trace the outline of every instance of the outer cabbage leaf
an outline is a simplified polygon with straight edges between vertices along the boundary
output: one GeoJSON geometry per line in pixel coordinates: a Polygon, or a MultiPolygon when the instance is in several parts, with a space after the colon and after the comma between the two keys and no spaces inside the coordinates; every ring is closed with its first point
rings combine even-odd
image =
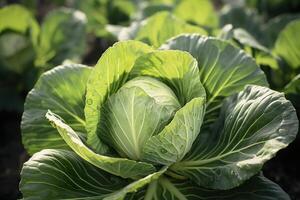
{"type": "Polygon", "coordinates": [[[197,60],[200,73],[200,80],[205,88],[207,96],[207,106],[205,119],[204,123],[205,125],[215,121],[218,114],[218,111],[224,98],[242,90],[246,84],[268,85],[263,71],[258,67],[253,59],[241,50],[233,46],[229,43],[218,39],[208,37],[204,37],[194,34],[189,35],[187,34],[179,36],[168,41],[166,44],[162,45],[161,49],[176,49],[189,52],[197,60]]]}
{"type": "Polygon", "coordinates": [[[85,109],[85,114],[87,126],[88,136],[87,140],[87,144],[95,150],[96,152],[103,153],[107,151],[107,147],[97,136],[102,134],[99,132],[101,115],[100,109],[106,101],[109,96],[118,91],[118,89],[128,80],[128,75],[132,68],[137,57],[138,57],[153,50],[152,48],[145,44],[137,41],[123,41],[115,44],[111,47],[105,51],[94,68],[92,73],[87,84],[86,104],[85,109]]]}
{"type": "Polygon", "coordinates": [[[247,86],[242,92],[232,96],[226,100],[222,108],[220,116],[214,127],[217,128],[207,137],[199,137],[189,154],[184,158],[182,162],[177,163],[170,167],[171,170],[178,174],[188,177],[200,185],[204,187],[216,189],[230,189],[239,185],[260,171],[264,163],[270,159],[281,149],[286,147],[289,143],[293,141],[297,133],[298,127],[298,122],[295,110],[290,101],[286,100],[283,94],[261,86],[247,86]]]}
{"type": "Polygon", "coordinates": [[[199,27],[191,25],[187,23],[167,12],[160,12],[140,22],[133,22],[130,27],[118,28],[114,26],[108,26],[108,30],[113,33],[117,36],[118,40],[125,40],[132,39],[141,41],[154,46],[158,47],[162,44],[168,39],[182,33],[198,33],[203,35],[207,35],[207,32],[203,29],[199,27]]]}
{"type": "Polygon", "coordinates": [[[258,199],[265,200],[285,200],[289,199],[288,195],[277,185],[262,176],[255,176],[238,188],[226,191],[221,191],[205,189],[197,186],[189,181],[185,181],[161,178],[161,174],[167,169],[163,168],[158,172],[151,174],[146,177],[131,183],[127,180],[125,180],[107,173],[86,162],[73,152],[66,150],[59,150],[47,149],[35,154],[30,160],[25,163],[21,173],[21,178],[20,189],[25,200],[30,199],[43,199],[47,200],[64,199],[87,199],[96,200],[103,199],[107,200],[124,199],[142,199],[169,200],[181,198],[182,199],[197,199],[236,200],[240,199],[251,200],[258,199]]]}
{"type": "Polygon", "coordinates": [[[76,10],[63,8],[51,12],[46,16],[41,28],[38,45],[35,46],[36,48],[37,57],[34,63],[38,66],[43,66],[47,63],[49,63],[53,66],[61,64],[64,60],[69,59],[75,61],[80,61],[81,57],[85,51],[85,42],[86,24],[87,22],[85,14],[80,11],[76,10]]]}
{"type": "Polygon", "coordinates": [[[77,133],[69,126],[57,115],[48,110],[46,117],[52,125],[54,127],[55,127],[61,136],[73,151],[74,151],[82,158],[97,167],[101,169],[114,175],[120,176],[123,178],[130,178],[134,179],[139,178],[154,172],[155,168],[151,164],[130,160],[123,158],[119,158],[106,156],[95,153],[87,147],[77,133]]]}
{"type": "Polygon", "coordinates": [[[285,27],[280,33],[276,41],[274,49],[275,53],[283,58],[288,64],[291,68],[295,69],[299,69],[300,67],[300,50],[299,52],[300,46],[299,34],[300,30],[300,20],[294,20],[285,27]]]}
{"type": "Polygon", "coordinates": [[[290,200],[289,196],[276,184],[261,175],[256,175],[242,185],[236,188],[229,190],[213,190],[202,188],[189,181],[175,180],[164,177],[161,178],[157,181],[152,182],[147,189],[141,190],[131,195],[126,196],[128,200],[142,199],[153,200],[216,200],[259,200],[290,200]]]}
{"type": "Polygon", "coordinates": [[[25,200],[30,199],[43,199],[47,200],[66,199],[86,199],[97,200],[101,199],[108,200],[116,200],[123,199],[127,193],[135,192],[137,190],[152,181],[158,179],[163,172],[165,172],[166,168],[162,168],[161,170],[136,181],[132,182],[129,181],[110,174],[88,163],[73,152],[65,150],[59,150],[47,149],[33,155],[31,159],[25,163],[21,173],[21,178],[20,189],[25,200]]]}
{"type": "Polygon", "coordinates": [[[21,175],[20,189],[25,200],[30,199],[43,199],[47,200],[62,199],[86,199],[97,200],[102,199],[121,189],[127,185],[128,181],[112,175],[90,164],[71,151],[65,150],[46,149],[33,155],[30,160],[25,163],[22,170],[21,175]]]}
{"type": "Polygon", "coordinates": [[[81,137],[86,137],[84,113],[85,95],[86,85],[88,77],[89,77],[91,68],[82,65],[74,64],[70,64],[57,67],[43,74],[37,82],[33,89],[29,93],[26,99],[21,123],[22,141],[29,154],[32,154],[46,148],[67,148],[66,144],[55,129],[54,130],[44,116],[49,108],[50,109],[57,113],[65,119],[67,120],[70,126],[80,132],[81,137]],[[76,84],[76,90],[73,89],[76,84]]]}

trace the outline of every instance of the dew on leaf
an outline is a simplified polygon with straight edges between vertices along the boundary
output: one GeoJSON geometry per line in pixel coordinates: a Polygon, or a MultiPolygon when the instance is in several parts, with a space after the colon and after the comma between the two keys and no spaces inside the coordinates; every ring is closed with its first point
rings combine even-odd
{"type": "Polygon", "coordinates": [[[86,103],[89,105],[91,105],[93,102],[93,100],[91,99],[87,99],[86,103]]]}
{"type": "Polygon", "coordinates": [[[159,150],[161,151],[160,152],[164,154],[167,153],[167,150],[163,148],[159,150]]]}

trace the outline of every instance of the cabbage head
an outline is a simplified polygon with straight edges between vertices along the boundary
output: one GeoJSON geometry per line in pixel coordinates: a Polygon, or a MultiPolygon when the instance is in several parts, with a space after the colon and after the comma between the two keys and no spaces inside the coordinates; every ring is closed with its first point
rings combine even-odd
{"type": "Polygon", "coordinates": [[[261,172],[264,163],[272,158],[276,153],[295,139],[298,128],[298,121],[294,107],[283,94],[269,89],[264,73],[256,64],[254,59],[238,48],[225,41],[193,34],[184,34],[171,39],[157,49],[137,41],[125,41],[116,43],[103,54],[94,68],[76,64],[68,64],[57,67],[43,74],[27,97],[21,126],[24,146],[32,157],[24,164],[21,174],[20,188],[24,199],[101,199],[108,200],[131,199],[159,200],[234,199],[266,199],[270,200],[289,199],[288,195],[277,185],[264,177],[261,172]]]}

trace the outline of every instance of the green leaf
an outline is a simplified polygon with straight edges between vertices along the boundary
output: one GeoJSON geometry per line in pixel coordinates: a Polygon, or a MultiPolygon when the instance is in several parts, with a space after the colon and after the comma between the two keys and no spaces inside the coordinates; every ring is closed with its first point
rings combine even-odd
{"type": "Polygon", "coordinates": [[[240,28],[235,28],[237,29],[234,29],[233,37],[240,43],[244,45],[246,45],[261,51],[263,52],[270,53],[270,51],[256,40],[253,36],[244,29],[240,28]]]}
{"type": "Polygon", "coordinates": [[[300,50],[299,52],[300,46],[299,36],[300,28],[300,20],[294,20],[285,27],[280,33],[277,39],[275,44],[274,51],[277,55],[281,56],[288,64],[291,68],[295,69],[299,69],[300,67],[300,50]]]}
{"type": "Polygon", "coordinates": [[[140,22],[135,22],[129,27],[121,28],[118,30],[115,29],[114,26],[107,26],[108,30],[113,33],[117,36],[118,40],[125,40],[132,39],[141,41],[158,48],[162,44],[168,39],[182,33],[198,33],[203,35],[207,35],[207,32],[203,29],[199,27],[188,24],[180,19],[167,12],[160,12],[140,22]]]}
{"type": "Polygon", "coordinates": [[[80,10],[86,14],[87,18],[87,29],[88,33],[92,33],[100,37],[105,35],[104,25],[108,23],[108,20],[106,16],[107,14],[107,1],[105,0],[93,0],[89,1],[81,0],[76,0],[78,1],[74,1],[74,7],[79,10],[80,10]]]}
{"type": "Polygon", "coordinates": [[[141,151],[149,137],[156,134],[161,131],[174,115],[174,113],[181,107],[175,95],[170,88],[161,82],[149,77],[138,77],[128,82],[116,93],[110,96],[104,105],[102,111],[101,127],[99,136],[103,141],[112,146],[119,152],[119,154],[134,160],[139,160],[141,156],[141,151]]]}
{"type": "Polygon", "coordinates": [[[84,111],[86,83],[91,69],[85,66],[76,64],[70,64],[68,65],[59,66],[43,74],[37,82],[26,98],[24,111],[21,124],[22,137],[22,141],[29,154],[32,154],[46,148],[67,148],[66,144],[55,129],[54,130],[44,116],[49,108],[50,109],[57,113],[65,119],[66,119],[72,128],[76,129],[80,133],[82,137],[85,137],[85,126],[84,111]]]}
{"type": "Polygon", "coordinates": [[[180,1],[178,5],[176,5],[174,11],[174,15],[179,17],[179,18],[192,23],[200,25],[214,28],[218,26],[219,22],[218,14],[217,13],[214,8],[213,3],[209,0],[182,0],[184,1],[180,1]]]}
{"type": "Polygon", "coordinates": [[[163,177],[158,180],[151,183],[146,190],[136,192],[136,193],[130,196],[128,195],[128,200],[138,199],[157,200],[178,200],[176,199],[185,200],[290,200],[289,196],[276,184],[261,175],[256,175],[239,187],[229,190],[213,190],[202,188],[196,185],[192,181],[187,181],[168,179],[165,177],[163,177]]]}
{"type": "Polygon", "coordinates": [[[244,46],[248,46],[255,49],[268,53],[270,53],[270,51],[256,40],[249,32],[242,28],[232,28],[234,27],[230,24],[228,24],[223,27],[218,36],[218,38],[225,40],[229,40],[233,39],[237,41],[240,44],[244,46]]]}
{"type": "Polygon", "coordinates": [[[300,105],[300,74],[299,74],[293,78],[284,88],[284,92],[286,95],[287,99],[289,99],[291,101],[298,113],[298,117],[299,117],[300,105]]]}
{"type": "Polygon", "coordinates": [[[292,21],[300,18],[300,15],[298,14],[282,14],[284,15],[280,15],[269,20],[268,22],[263,28],[264,33],[268,36],[266,38],[265,36],[265,41],[268,45],[270,47],[274,47],[275,42],[280,32],[280,31],[284,29],[286,25],[292,21]]]}
{"type": "Polygon", "coordinates": [[[144,55],[138,58],[132,70],[131,75],[135,77],[136,76],[149,76],[157,78],[169,86],[173,90],[182,106],[191,100],[196,97],[205,97],[205,92],[203,87],[199,79],[199,71],[197,66],[197,62],[189,53],[180,51],[172,50],[159,50],[144,55]]]}
{"type": "Polygon", "coordinates": [[[107,50],[103,54],[96,65],[92,72],[87,85],[86,103],[85,110],[85,114],[87,126],[86,126],[88,133],[87,144],[97,152],[101,153],[105,153],[107,150],[107,146],[101,142],[97,135],[97,134],[102,135],[99,133],[101,114],[100,110],[103,105],[109,96],[118,91],[118,89],[128,80],[128,75],[132,68],[137,57],[153,50],[152,48],[147,45],[137,41],[126,41],[124,42],[120,42],[115,44],[107,50]]]}
{"type": "Polygon", "coordinates": [[[255,176],[239,187],[231,190],[223,191],[212,190],[201,188],[189,181],[185,181],[169,179],[169,180],[164,177],[160,178],[162,173],[167,169],[163,168],[159,171],[149,175],[144,178],[131,183],[128,181],[107,173],[86,162],[73,152],[65,150],[59,150],[47,149],[35,154],[30,160],[25,163],[21,172],[21,176],[20,189],[25,200],[30,199],[43,199],[47,200],[66,199],[92,199],[96,200],[101,199],[111,200],[116,199],[123,199],[127,193],[126,199],[155,199],[168,200],[181,198],[191,200],[195,199],[237,200],[241,199],[250,200],[286,200],[290,199],[288,196],[279,186],[262,176],[255,176]],[[147,188],[140,188],[148,184],[147,188]]]}
{"type": "Polygon", "coordinates": [[[151,137],[147,142],[143,149],[143,154],[142,158],[144,160],[165,165],[169,165],[176,162],[180,161],[186,154],[191,149],[192,145],[199,133],[203,119],[205,111],[205,100],[202,96],[198,98],[194,98],[184,106],[184,107],[177,111],[172,121],[156,136],[151,137]]]}
{"type": "Polygon", "coordinates": [[[33,15],[24,7],[20,5],[10,5],[4,7],[0,9],[0,50],[0,62],[2,67],[16,73],[20,74],[24,72],[28,67],[32,67],[35,54],[33,46],[37,41],[39,32],[39,26],[33,15]]]}
{"type": "Polygon", "coordinates": [[[90,164],[71,151],[47,149],[33,155],[31,159],[24,164],[21,174],[21,178],[20,189],[25,200],[30,199],[43,199],[47,200],[62,199],[91,199],[96,200],[103,199],[108,200],[123,199],[127,193],[133,192],[160,177],[161,174],[165,172],[166,168],[163,168],[159,171],[149,175],[146,177],[131,183],[127,180],[114,176],[103,171],[90,164]]]}
{"type": "Polygon", "coordinates": [[[68,59],[76,61],[80,61],[81,57],[85,51],[85,38],[86,24],[87,22],[85,14],[80,11],[76,10],[63,8],[51,12],[46,16],[41,28],[40,36],[38,45],[36,47],[37,57],[34,63],[38,66],[43,66],[50,62],[53,66],[61,64],[64,60],[68,59]]]}
{"type": "Polygon", "coordinates": [[[290,93],[295,94],[296,94],[300,95],[300,74],[299,74],[291,80],[290,83],[287,84],[284,89],[284,92],[290,94],[290,93]]]}
{"type": "Polygon", "coordinates": [[[257,40],[263,44],[264,44],[263,41],[265,37],[264,33],[262,31],[262,27],[263,21],[261,17],[257,12],[256,10],[249,8],[248,8],[241,6],[235,6],[225,5],[220,12],[220,23],[221,27],[222,27],[227,24],[232,24],[234,28],[242,28],[251,34],[257,40]]]}
{"type": "Polygon", "coordinates": [[[1,34],[0,39],[0,59],[1,67],[2,67],[7,70],[18,74],[22,74],[25,70],[32,66],[33,61],[35,56],[35,53],[31,42],[29,38],[19,33],[11,32],[8,32],[1,34]]]}
{"type": "Polygon", "coordinates": [[[24,35],[25,35],[27,31],[28,31],[34,44],[37,40],[37,39],[39,32],[39,26],[33,15],[24,7],[20,5],[14,4],[16,5],[12,5],[6,6],[0,9],[0,20],[1,18],[0,27],[0,33],[1,33],[8,30],[8,31],[12,31],[20,33],[24,35]]]}
{"type": "Polygon", "coordinates": [[[129,182],[125,180],[107,173],[90,164],[71,151],[65,150],[46,149],[33,155],[30,160],[25,163],[21,172],[21,176],[20,189],[23,195],[24,200],[31,199],[43,199],[47,200],[60,199],[93,199],[95,200],[102,199],[125,187],[129,182]]]}
{"type": "Polygon", "coordinates": [[[160,171],[153,173],[147,176],[132,183],[128,185],[114,194],[103,199],[106,200],[121,200],[125,198],[128,193],[132,193],[138,191],[136,190],[140,189],[146,185],[160,178],[167,169],[167,167],[163,167],[160,171]]]}
{"type": "Polygon", "coordinates": [[[266,65],[272,68],[273,69],[278,70],[279,66],[277,61],[278,57],[277,59],[274,55],[272,55],[271,51],[264,46],[259,42],[249,33],[244,29],[240,28],[233,29],[233,25],[229,24],[223,27],[218,37],[221,39],[230,40],[232,41],[233,45],[242,46],[245,51],[249,51],[247,52],[254,57],[257,64],[262,65],[266,65]]]}
{"type": "Polygon", "coordinates": [[[275,156],[276,152],[285,147],[294,140],[298,129],[298,122],[295,110],[290,101],[286,100],[283,94],[261,86],[247,86],[244,90],[236,95],[231,96],[223,105],[219,119],[214,126],[215,130],[206,139],[200,137],[194,144],[192,149],[182,162],[176,163],[170,168],[173,172],[191,179],[204,187],[215,189],[229,189],[239,185],[260,171],[264,163],[275,156]]]}
{"type": "Polygon", "coordinates": [[[145,176],[155,171],[155,168],[150,164],[142,162],[138,162],[130,160],[123,158],[119,158],[106,156],[95,153],[85,145],[79,135],[58,116],[50,111],[47,111],[46,117],[52,125],[57,129],[61,136],[73,151],[74,151],[81,157],[85,160],[97,167],[105,171],[115,175],[120,176],[123,178],[133,178],[133,179],[145,176]]]}
{"type": "Polygon", "coordinates": [[[166,44],[162,45],[161,49],[175,49],[189,52],[198,61],[198,65],[200,72],[200,80],[205,88],[207,96],[207,106],[204,124],[208,124],[214,121],[218,114],[218,111],[224,98],[242,90],[246,84],[268,85],[263,71],[256,65],[254,60],[243,51],[233,46],[229,43],[212,37],[205,37],[194,34],[188,34],[179,36],[168,41],[166,44]]]}
{"type": "Polygon", "coordinates": [[[166,11],[171,12],[174,6],[170,3],[156,2],[152,2],[147,4],[143,3],[135,14],[134,16],[136,20],[142,20],[155,14],[159,12],[166,11]]]}

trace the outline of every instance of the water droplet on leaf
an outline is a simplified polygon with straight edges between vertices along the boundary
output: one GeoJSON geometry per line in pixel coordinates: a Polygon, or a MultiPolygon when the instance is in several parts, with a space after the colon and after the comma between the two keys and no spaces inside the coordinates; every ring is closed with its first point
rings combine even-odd
{"type": "Polygon", "coordinates": [[[167,150],[163,148],[159,150],[162,151],[160,152],[164,154],[167,153],[167,150]]]}
{"type": "Polygon", "coordinates": [[[281,134],[285,133],[285,129],[279,129],[279,133],[281,134]]]}
{"type": "Polygon", "coordinates": [[[93,102],[93,100],[91,99],[87,99],[86,103],[89,105],[91,105],[93,102]]]}

